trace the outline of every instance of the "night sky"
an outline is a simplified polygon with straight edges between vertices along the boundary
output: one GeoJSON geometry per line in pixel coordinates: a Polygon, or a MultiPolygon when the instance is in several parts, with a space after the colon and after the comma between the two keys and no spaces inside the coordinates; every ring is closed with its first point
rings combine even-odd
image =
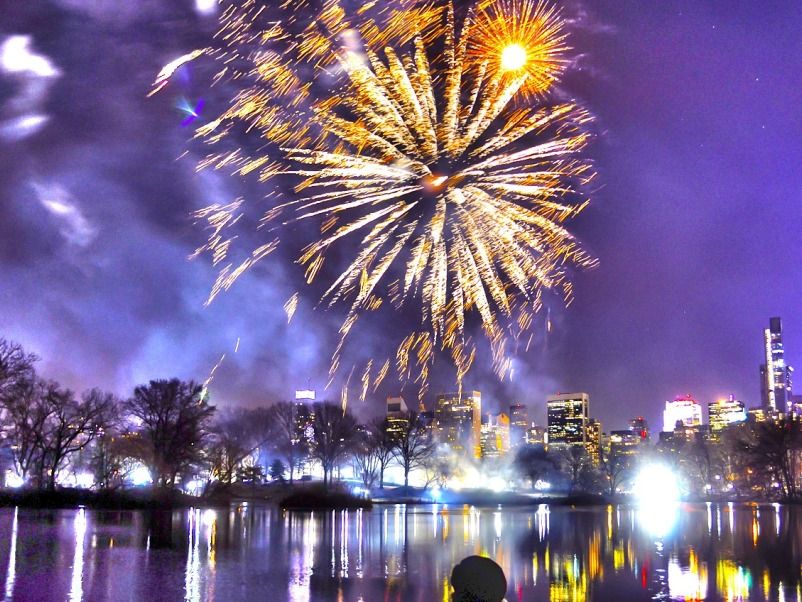
{"type": "MultiPolygon", "coordinates": [[[[802,366],[802,209],[802,76],[802,5],[798,2],[596,0],[567,8],[575,18],[571,42],[579,57],[564,86],[595,113],[600,135],[590,150],[600,173],[591,206],[571,227],[600,261],[598,269],[575,275],[576,300],[567,310],[551,311],[554,327],[546,342],[517,360],[515,381],[499,385],[481,369],[465,385],[482,389],[490,410],[516,400],[530,404],[535,419],[544,422],[545,395],[557,391],[588,390],[592,414],[602,420],[605,430],[623,428],[627,419],[641,413],[657,428],[664,400],[688,392],[704,403],[732,392],[750,405],[758,405],[762,331],[771,315],[783,316],[788,360],[802,366]]],[[[146,379],[175,376],[204,380],[224,352],[212,386],[213,402],[223,406],[263,403],[291,397],[295,388],[322,388],[338,321],[304,303],[290,328],[281,307],[293,290],[296,266],[278,257],[269,259],[208,308],[202,307],[215,273],[205,260],[187,261],[204,236],[188,217],[192,210],[255,192],[237,179],[211,172],[195,173],[193,155],[178,160],[191,134],[174,105],[179,91],[192,101],[204,96],[208,107],[219,103],[200,68],[164,96],[145,98],[161,65],[208,42],[217,25],[214,4],[204,0],[38,0],[34,2],[0,1],[0,335],[19,341],[42,357],[39,371],[77,389],[100,386],[124,395],[146,379]]],[[[356,407],[361,414],[381,410],[379,395],[356,407]]],[[[433,391],[448,385],[435,379],[433,391]]]]}

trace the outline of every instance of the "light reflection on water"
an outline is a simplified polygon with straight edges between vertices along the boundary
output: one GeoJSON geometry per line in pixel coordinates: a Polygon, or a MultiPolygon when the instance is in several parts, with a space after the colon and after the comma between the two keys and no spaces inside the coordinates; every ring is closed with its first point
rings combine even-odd
{"type": "Polygon", "coordinates": [[[379,506],[372,511],[295,513],[245,504],[230,509],[148,513],[142,512],[46,511],[0,509],[0,567],[6,567],[4,600],[142,600],[314,602],[406,602],[450,601],[448,578],[455,563],[470,554],[491,555],[503,568],[510,584],[508,601],[577,602],[587,600],[769,600],[802,602],[802,508],[777,505],[702,504],[631,507],[566,508],[542,505],[530,508],[478,508],[467,506],[379,506]]]}

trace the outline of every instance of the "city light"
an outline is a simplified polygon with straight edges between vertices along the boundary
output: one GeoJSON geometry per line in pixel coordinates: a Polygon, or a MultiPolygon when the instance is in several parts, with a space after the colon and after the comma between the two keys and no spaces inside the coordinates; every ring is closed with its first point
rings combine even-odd
{"type": "Polygon", "coordinates": [[[652,504],[659,505],[672,504],[680,499],[681,493],[677,476],[672,470],[662,464],[652,464],[642,468],[635,480],[634,492],[642,505],[652,504]]]}
{"type": "Polygon", "coordinates": [[[129,480],[133,486],[143,486],[152,483],[152,478],[149,470],[145,466],[140,464],[130,473],[129,480]]]}
{"type": "Polygon", "coordinates": [[[7,470],[6,473],[5,483],[7,487],[15,489],[24,486],[24,479],[15,472],[11,470],[7,470]]]}

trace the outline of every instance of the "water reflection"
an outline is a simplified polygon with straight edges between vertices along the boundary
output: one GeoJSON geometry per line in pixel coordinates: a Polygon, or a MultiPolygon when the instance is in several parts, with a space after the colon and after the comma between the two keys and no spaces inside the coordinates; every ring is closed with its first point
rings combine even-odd
{"type": "Polygon", "coordinates": [[[12,597],[16,575],[16,554],[18,530],[18,516],[19,512],[18,508],[14,508],[11,531],[11,536],[9,552],[9,558],[7,568],[4,592],[4,601],[11,601],[12,597]]]}
{"type": "Polygon", "coordinates": [[[69,597],[69,602],[81,602],[83,595],[83,583],[82,585],[84,566],[84,542],[87,529],[86,509],[80,508],[75,515],[74,523],[75,545],[73,558],[71,582],[69,597]]]}
{"type": "Polygon", "coordinates": [[[40,512],[10,509],[0,510],[0,566],[6,566],[5,599],[64,600],[165,599],[193,602],[221,600],[320,601],[449,602],[448,578],[453,565],[469,554],[487,554],[499,562],[509,579],[508,601],[538,600],[569,602],[593,600],[800,600],[802,548],[802,507],[703,504],[642,507],[565,508],[544,506],[524,509],[457,506],[379,507],[373,511],[296,513],[246,505],[218,511],[200,510],[155,513],[74,511],[40,512]]]}

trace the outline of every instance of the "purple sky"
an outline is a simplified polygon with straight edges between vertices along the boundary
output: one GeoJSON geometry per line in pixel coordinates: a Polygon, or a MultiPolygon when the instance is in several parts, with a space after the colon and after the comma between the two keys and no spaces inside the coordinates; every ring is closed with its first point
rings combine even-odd
{"type": "MultiPolygon", "coordinates": [[[[688,391],[704,403],[731,392],[751,404],[759,403],[758,371],[762,331],[771,315],[783,316],[789,361],[802,365],[802,283],[800,257],[802,246],[802,87],[800,75],[800,2],[595,0],[579,11],[572,43],[581,57],[565,86],[596,114],[602,135],[590,151],[598,164],[600,189],[573,229],[600,261],[600,268],[575,276],[576,302],[567,310],[551,313],[555,328],[546,343],[517,360],[515,381],[500,385],[480,370],[465,384],[480,387],[491,410],[514,399],[529,403],[535,418],[543,421],[546,393],[584,389],[591,394],[592,414],[602,419],[605,430],[620,428],[634,414],[643,414],[657,427],[664,400],[688,391]]],[[[165,62],[207,42],[216,20],[189,0],[46,0],[0,3],[0,335],[15,339],[42,356],[41,371],[74,387],[101,386],[123,394],[148,378],[178,376],[203,380],[222,354],[226,353],[211,392],[219,405],[254,404],[289,397],[297,386],[321,387],[337,319],[304,306],[289,329],[281,306],[292,291],[292,264],[270,261],[205,310],[202,305],[214,275],[206,262],[186,260],[202,236],[186,216],[194,209],[250,192],[234,179],[210,173],[195,175],[191,158],[176,162],[189,136],[172,96],[145,99],[154,75],[165,62]]],[[[205,95],[207,108],[216,102],[199,76],[182,83],[188,96],[205,95]]],[[[364,410],[377,411],[381,404],[375,397],[364,410]]]]}

